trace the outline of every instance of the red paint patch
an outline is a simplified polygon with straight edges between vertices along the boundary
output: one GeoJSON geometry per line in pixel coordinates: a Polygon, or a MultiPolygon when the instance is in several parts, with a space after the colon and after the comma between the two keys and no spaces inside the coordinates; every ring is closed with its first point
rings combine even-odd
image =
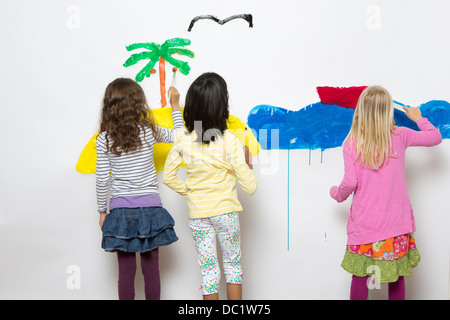
{"type": "Polygon", "coordinates": [[[317,91],[319,95],[322,104],[330,104],[337,105],[341,107],[355,109],[358,101],[359,97],[363,90],[367,88],[367,86],[341,87],[329,87],[326,86],[322,87],[317,87],[317,91]]]}

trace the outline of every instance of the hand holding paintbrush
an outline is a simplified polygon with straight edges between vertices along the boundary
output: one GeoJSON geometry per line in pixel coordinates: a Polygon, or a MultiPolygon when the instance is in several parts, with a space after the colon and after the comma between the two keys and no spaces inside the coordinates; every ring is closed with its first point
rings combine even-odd
{"type": "Polygon", "coordinates": [[[244,133],[243,143],[244,147],[244,153],[246,162],[251,170],[252,168],[253,170],[252,160],[252,156],[250,151],[247,145],[245,144],[246,142],[247,127],[246,126],[244,133]]]}
{"type": "Polygon", "coordinates": [[[403,106],[404,111],[408,118],[415,122],[422,118],[421,111],[420,109],[415,107],[411,107],[403,106]]]}
{"type": "Polygon", "coordinates": [[[407,105],[401,103],[394,100],[394,104],[393,105],[395,109],[405,112],[408,118],[415,122],[421,118],[422,118],[421,111],[420,109],[415,107],[411,107],[407,105]]]}
{"type": "Polygon", "coordinates": [[[172,107],[173,110],[180,109],[179,104],[180,95],[178,91],[175,87],[175,83],[176,71],[179,70],[175,67],[172,69],[173,73],[171,84],[171,85],[168,91],[168,98],[169,102],[172,107]]]}
{"type": "MultiPolygon", "coordinates": [[[[179,70],[175,67],[172,68],[173,75],[172,73],[172,78],[170,87],[175,87],[176,75],[176,71],[179,70]]],[[[169,89],[168,92],[168,96],[170,102],[171,99],[171,90],[169,89]]]]}

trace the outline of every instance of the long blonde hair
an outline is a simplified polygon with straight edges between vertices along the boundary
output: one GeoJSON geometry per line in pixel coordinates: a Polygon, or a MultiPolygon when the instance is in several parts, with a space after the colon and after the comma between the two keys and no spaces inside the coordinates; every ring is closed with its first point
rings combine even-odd
{"type": "Polygon", "coordinates": [[[392,97],[387,90],[379,86],[370,86],[363,91],[360,96],[356,107],[351,128],[346,139],[350,139],[350,148],[356,147],[356,157],[355,161],[359,161],[360,165],[367,168],[377,170],[391,157],[397,156],[392,153],[392,148],[391,133],[395,133],[395,123],[393,117],[394,113],[392,97]]]}

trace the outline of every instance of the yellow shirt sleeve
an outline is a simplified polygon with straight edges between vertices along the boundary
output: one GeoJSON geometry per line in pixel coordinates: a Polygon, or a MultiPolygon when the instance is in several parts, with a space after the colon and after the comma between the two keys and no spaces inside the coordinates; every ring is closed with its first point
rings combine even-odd
{"type": "Polygon", "coordinates": [[[183,160],[178,147],[178,141],[175,137],[175,140],[167,156],[163,172],[162,182],[175,191],[183,196],[187,196],[187,190],[185,182],[178,178],[178,169],[181,164],[183,160]]]}

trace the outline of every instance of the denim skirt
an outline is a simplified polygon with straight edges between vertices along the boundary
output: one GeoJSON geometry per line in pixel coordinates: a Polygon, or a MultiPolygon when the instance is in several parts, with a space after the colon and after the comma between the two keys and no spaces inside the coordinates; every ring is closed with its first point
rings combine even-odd
{"type": "Polygon", "coordinates": [[[164,245],[168,245],[178,240],[177,236],[174,229],[174,220],[168,211],[161,207],[142,207],[140,208],[114,208],[106,217],[102,229],[102,248],[109,252],[114,252],[118,250],[126,252],[143,252],[150,251],[164,245]]]}

